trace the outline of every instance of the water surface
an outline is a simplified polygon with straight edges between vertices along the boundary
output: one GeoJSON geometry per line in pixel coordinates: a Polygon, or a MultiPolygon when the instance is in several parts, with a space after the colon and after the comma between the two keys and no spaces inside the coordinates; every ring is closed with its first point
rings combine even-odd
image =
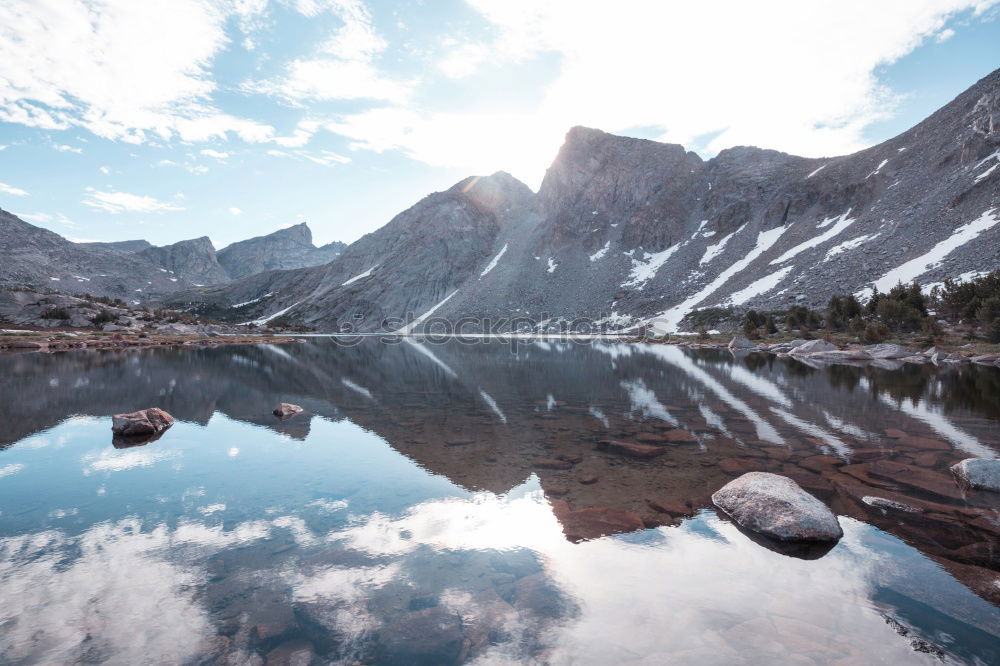
{"type": "Polygon", "coordinates": [[[315,337],[302,344],[6,355],[0,361],[0,663],[297,663],[593,663],[679,664],[1000,663],[1000,504],[996,496],[961,489],[947,470],[956,460],[1000,451],[1000,370],[974,367],[814,367],[795,360],[648,345],[539,341],[518,346],[482,340],[473,345],[363,342],[352,347],[315,337]],[[846,536],[831,550],[794,552],[743,532],[711,508],[709,495],[734,477],[755,469],[791,476],[837,512],[846,536]],[[178,421],[161,439],[137,446],[115,447],[109,415],[152,406],[168,410],[178,421]],[[666,448],[651,460],[635,460],[596,449],[605,438],[666,448]],[[280,401],[301,404],[307,413],[281,423],[269,411],[280,401]]]}

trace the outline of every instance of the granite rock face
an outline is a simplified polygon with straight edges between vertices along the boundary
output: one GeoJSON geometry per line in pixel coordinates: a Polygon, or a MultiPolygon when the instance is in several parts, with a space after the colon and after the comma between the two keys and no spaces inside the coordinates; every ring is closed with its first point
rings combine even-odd
{"type": "Polygon", "coordinates": [[[968,458],[951,467],[952,472],[972,488],[986,490],[994,492],[1000,492],[1000,460],[993,459],[968,458]]]}
{"type": "Polygon", "coordinates": [[[312,233],[307,224],[303,222],[274,232],[270,234],[233,243],[218,252],[218,260],[228,275],[234,279],[265,271],[302,268],[325,264],[337,258],[347,245],[336,241],[318,248],[313,244],[312,233]]]}
{"type": "Polygon", "coordinates": [[[786,477],[766,472],[749,472],[728,483],[712,495],[712,502],[745,528],[780,541],[808,541],[829,542],[839,540],[843,532],[836,518],[824,504],[803,490],[792,480],[786,477]]]}

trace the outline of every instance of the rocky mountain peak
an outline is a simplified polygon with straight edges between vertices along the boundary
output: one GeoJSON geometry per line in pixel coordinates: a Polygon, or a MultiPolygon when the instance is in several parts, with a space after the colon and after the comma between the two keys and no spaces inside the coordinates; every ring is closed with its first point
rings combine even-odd
{"type": "Polygon", "coordinates": [[[475,176],[467,178],[454,185],[449,191],[462,194],[484,209],[498,215],[515,208],[519,208],[527,204],[534,194],[529,187],[507,172],[499,171],[491,175],[483,177],[475,176]]]}

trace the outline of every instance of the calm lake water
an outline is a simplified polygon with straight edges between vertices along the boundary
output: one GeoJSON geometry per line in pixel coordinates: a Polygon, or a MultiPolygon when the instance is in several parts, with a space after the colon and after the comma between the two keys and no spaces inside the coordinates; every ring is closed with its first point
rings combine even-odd
{"type": "Polygon", "coordinates": [[[947,469],[954,461],[1000,452],[1000,369],[969,367],[813,367],[791,359],[643,345],[539,341],[512,348],[501,342],[384,344],[372,338],[350,347],[317,337],[302,344],[0,355],[0,663],[238,664],[329,663],[428,664],[819,664],[1000,663],[1000,502],[997,495],[962,490],[947,469]],[[711,508],[709,495],[730,480],[750,469],[789,475],[837,512],[846,536],[827,552],[792,552],[741,531],[711,508]],[[118,449],[112,441],[109,415],[154,406],[170,411],[178,422],[155,442],[118,449]],[[596,449],[603,438],[664,447],[666,454],[640,461],[596,449]],[[300,404],[307,412],[282,423],[269,413],[278,401],[300,404]]]}

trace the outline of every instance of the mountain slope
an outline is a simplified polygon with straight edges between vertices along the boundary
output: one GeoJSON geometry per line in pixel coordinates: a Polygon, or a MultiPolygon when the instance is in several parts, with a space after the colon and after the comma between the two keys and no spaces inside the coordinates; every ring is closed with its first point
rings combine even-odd
{"type": "MultiPolygon", "coordinates": [[[[260,320],[278,314],[324,331],[349,323],[363,330],[382,330],[384,320],[412,318],[437,305],[434,315],[450,319],[531,320],[500,325],[500,330],[547,327],[583,318],[626,330],[649,322],[659,331],[676,331],[693,310],[719,306],[783,309],[795,304],[822,306],[834,292],[866,294],[875,286],[884,291],[898,280],[931,282],[1000,266],[1000,69],[912,129],[884,143],[848,156],[812,159],[751,147],[731,148],[706,161],[679,146],[615,136],[587,128],[573,128],[535,196],[509,176],[462,182],[446,192],[431,195],[378,231],[348,247],[339,260],[321,269],[267,274],[211,292],[210,300],[221,308],[256,299],[253,314],[260,320]],[[494,198],[476,196],[476,192],[498,192],[494,198]]],[[[196,305],[210,297],[190,292],[184,296],[196,305]]]]}
{"type": "Polygon", "coordinates": [[[312,233],[307,224],[303,222],[274,232],[270,234],[234,243],[218,252],[218,261],[231,278],[240,278],[255,273],[272,270],[301,268],[325,264],[337,257],[347,245],[336,241],[318,248],[313,244],[312,233]]]}
{"type": "Polygon", "coordinates": [[[73,243],[53,232],[29,224],[0,209],[0,287],[25,287],[57,291],[68,294],[83,293],[120,298],[130,302],[144,302],[149,298],[192,287],[195,282],[182,275],[171,275],[167,269],[159,267],[142,255],[113,248],[73,243]]]}

